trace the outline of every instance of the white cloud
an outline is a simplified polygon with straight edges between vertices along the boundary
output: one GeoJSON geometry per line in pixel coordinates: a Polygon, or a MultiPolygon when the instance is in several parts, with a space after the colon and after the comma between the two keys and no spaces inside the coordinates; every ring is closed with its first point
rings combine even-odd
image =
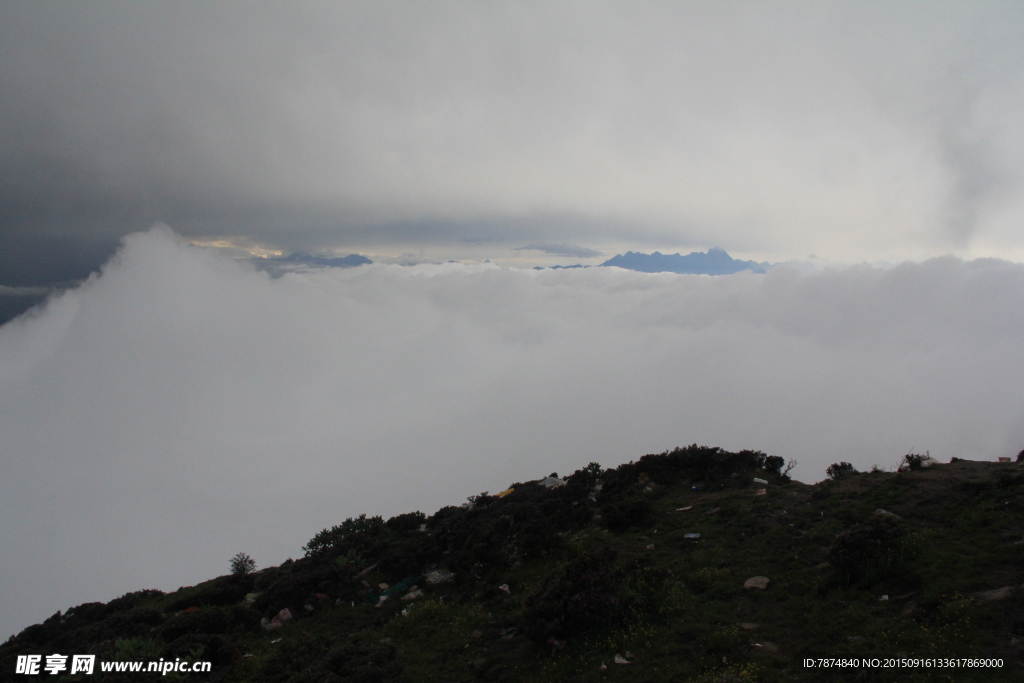
{"type": "Polygon", "coordinates": [[[380,265],[288,275],[276,279],[214,251],[188,246],[166,229],[133,235],[102,275],[50,302],[45,311],[0,327],[0,603],[5,606],[1,627],[11,632],[61,609],[147,587],[170,589],[227,572],[230,555],[245,550],[264,566],[301,554],[300,546],[320,529],[362,512],[388,515],[458,503],[466,496],[598,461],[607,466],[689,443],[760,449],[800,461],[797,478],[817,480],[832,461],[891,466],[912,447],[941,459],[1012,454],[1022,446],[1023,359],[1024,267],[997,261],[963,262],[949,258],[882,269],[863,267],[813,274],[785,270],[721,277],[637,273],[610,268],[534,271],[454,264],[408,267],[380,265]]]}

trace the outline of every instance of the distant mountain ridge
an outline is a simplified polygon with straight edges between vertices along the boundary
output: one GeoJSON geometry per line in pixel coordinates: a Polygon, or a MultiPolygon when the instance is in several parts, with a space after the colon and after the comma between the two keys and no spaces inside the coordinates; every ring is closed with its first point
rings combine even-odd
{"type": "Polygon", "coordinates": [[[746,270],[751,270],[755,273],[764,274],[771,265],[767,262],[746,261],[734,259],[722,248],[714,247],[705,252],[693,252],[685,256],[678,253],[669,255],[659,253],[645,254],[633,251],[618,255],[604,262],[600,266],[613,266],[647,273],[668,272],[684,274],[698,274],[719,275],[732,274],[746,270]]]}

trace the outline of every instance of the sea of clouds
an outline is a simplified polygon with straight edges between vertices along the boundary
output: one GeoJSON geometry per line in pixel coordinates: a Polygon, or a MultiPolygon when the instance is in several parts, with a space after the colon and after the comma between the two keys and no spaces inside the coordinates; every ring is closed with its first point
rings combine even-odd
{"type": "Polygon", "coordinates": [[[246,551],[262,566],[301,556],[301,546],[318,531],[359,513],[391,515],[461,503],[467,496],[599,462],[606,467],[688,443],[761,450],[797,460],[796,479],[815,482],[832,461],[891,468],[911,449],[937,456],[993,459],[1024,449],[1024,265],[943,258],[885,268],[863,266],[812,274],[777,267],[766,275],[706,276],[640,273],[612,268],[533,271],[485,265],[368,266],[272,276],[211,250],[189,246],[167,228],[132,235],[100,275],[0,330],[0,631],[11,633],[76,604],[147,588],[171,590],[225,573],[233,553],[246,551]]]}

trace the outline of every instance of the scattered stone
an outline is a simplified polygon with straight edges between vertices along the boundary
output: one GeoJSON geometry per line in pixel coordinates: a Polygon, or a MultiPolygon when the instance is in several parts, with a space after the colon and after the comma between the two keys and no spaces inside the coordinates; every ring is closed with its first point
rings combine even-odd
{"type": "Polygon", "coordinates": [[[382,582],[378,584],[378,588],[383,591],[388,589],[390,587],[388,583],[382,582]]]}
{"type": "Polygon", "coordinates": [[[503,584],[498,587],[498,588],[503,592],[510,595],[510,589],[508,585],[507,584],[503,584]]]}
{"type": "Polygon", "coordinates": [[[619,654],[615,654],[613,662],[616,664],[632,664],[626,658],[619,654]]]}
{"type": "Polygon", "coordinates": [[[760,484],[765,485],[769,482],[768,481],[760,478],[755,478],[754,477],[753,482],[760,484]]]}
{"type": "Polygon", "coordinates": [[[700,538],[700,534],[698,533],[686,533],[684,537],[688,539],[698,539],[700,538]]]}
{"type": "Polygon", "coordinates": [[[767,493],[766,489],[760,489],[756,491],[755,495],[766,495],[767,493]]]}
{"type": "Polygon", "coordinates": [[[400,599],[404,601],[408,601],[415,600],[426,595],[422,589],[415,589],[400,598],[400,599]]]}
{"type": "Polygon", "coordinates": [[[880,596],[879,601],[887,601],[890,599],[889,598],[888,594],[883,594],[885,595],[880,596]]]}
{"type": "Polygon", "coordinates": [[[682,508],[677,508],[676,511],[687,511],[692,509],[693,507],[691,504],[690,506],[680,507],[682,508]]]}
{"type": "Polygon", "coordinates": [[[745,589],[755,589],[763,590],[767,588],[770,582],[769,578],[762,576],[756,576],[750,578],[745,581],[744,586],[745,589]]]}
{"type": "Polygon", "coordinates": [[[257,598],[262,594],[259,592],[254,592],[252,593],[247,593],[244,600],[244,604],[249,605],[253,605],[257,598]]]}
{"type": "Polygon", "coordinates": [[[426,582],[430,584],[436,584],[445,583],[452,580],[454,578],[455,574],[446,569],[436,569],[426,574],[425,577],[426,582]]]}
{"type": "Polygon", "coordinates": [[[646,547],[647,550],[652,551],[655,549],[655,545],[653,544],[648,544],[646,547]]]}
{"type": "Polygon", "coordinates": [[[894,513],[887,511],[883,509],[879,508],[874,511],[873,515],[889,518],[898,520],[902,519],[900,516],[894,513]]]}
{"type": "Polygon", "coordinates": [[[312,612],[316,609],[311,604],[307,603],[303,605],[306,612],[312,612]]]}
{"type": "Polygon", "coordinates": [[[1005,599],[1011,596],[1015,589],[1013,586],[1006,586],[1000,588],[987,591],[979,592],[973,594],[974,598],[983,602],[997,601],[1005,599]]]}
{"type": "Polygon", "coordinates": [[[720,511],[722,507],[717,507],[710,510],[705,513],[707,515],[711,515],[716,513],[720,511]]]}
{"type": "Polygon", "coordinates": [[[288,608],[283,608],[270,622],[272,628],[280,628],[283,624],[292,619],[292,614],[288,608]]]}

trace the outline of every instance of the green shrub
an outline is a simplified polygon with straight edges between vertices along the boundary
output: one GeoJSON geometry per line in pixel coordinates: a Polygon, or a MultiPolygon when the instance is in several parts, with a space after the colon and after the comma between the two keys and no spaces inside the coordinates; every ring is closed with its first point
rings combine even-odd
{"type": "Polygon", "coordinates": [[[180,611],[190,607],[231,605],[242,601],[253,582],[253,575],[234,575],[227,577],[222,577],[185,591],[181,591],[178,597],[170,601],[166,608],[170,611],[180,611]]]}
{"type": "Polygon", "coordinates": [[[909,453],[906,454],[901,462],[901,466],[905,466],[912,470],[919,470],[925,458],[925,456],[919,454],[909,453]]]}
{"type": "Polygon", "coordinates": [[[781,474],[783,466],[785,465],[785,461],[782,457],[774,455],[769,455],[764,458],[764,469],[770,473],[777,474],[781,474]]]}
{"type": "Polygon", "coordinates": [[[844,461],[832,464],[825,470],[829,479],[837,479],[842,476],[847,474],[856,473],[857,471],[852,464],[844,461]]]}
{"type": "Polygon", "coordinates": [[[254,572],[256,568],[256,564],[254,560],[245,553],[239,552],[231,559],[230,563],[231,573],[237,576],[243,576],[254,572]]]}
{"type": "Polygon", "coordinates": [[[426,516],[423,512],[416,511],[416,512],[400,514],[387,520],[386,525],[392,530],[398,532],[407,532],[419,530],[420,525],[426,523],[426,516]]]}
{"type": "Polygon", "coordinates": [[[311,539],[303,549],[307,557],[333,556],[354,550],[365,556],[394,533],[380,516],[367,517],[364,513],[358,517],[346,519],[341,525],[337,525],[329,529],[324,529],[311,539]]]}
{"type": "Polygon", "coordinates": [[[901,521],[895,518],[878,516],[857,524],[837,535],[826,556],[826,561],[836,568],[840,584],[847,588],[856,585],[866,586],[884,580],[899,580],[905,583],[913,577],[906,571],[906,563],[912,556],[912,549],[901,521]]]}
{"type": "Polygon", "coordinates": [[[618,620],[621,610],[620,600],[616,594],[616,581],[612,566],[615,556],[612,552],[602,550],[575,558],[545,580],[539,590],[526,598],[524,617],[526,625],[526,635],[537,642],[546,642],[550,638],[562,639],[580,635],[592,629],[612,624],[618,620]]]}

